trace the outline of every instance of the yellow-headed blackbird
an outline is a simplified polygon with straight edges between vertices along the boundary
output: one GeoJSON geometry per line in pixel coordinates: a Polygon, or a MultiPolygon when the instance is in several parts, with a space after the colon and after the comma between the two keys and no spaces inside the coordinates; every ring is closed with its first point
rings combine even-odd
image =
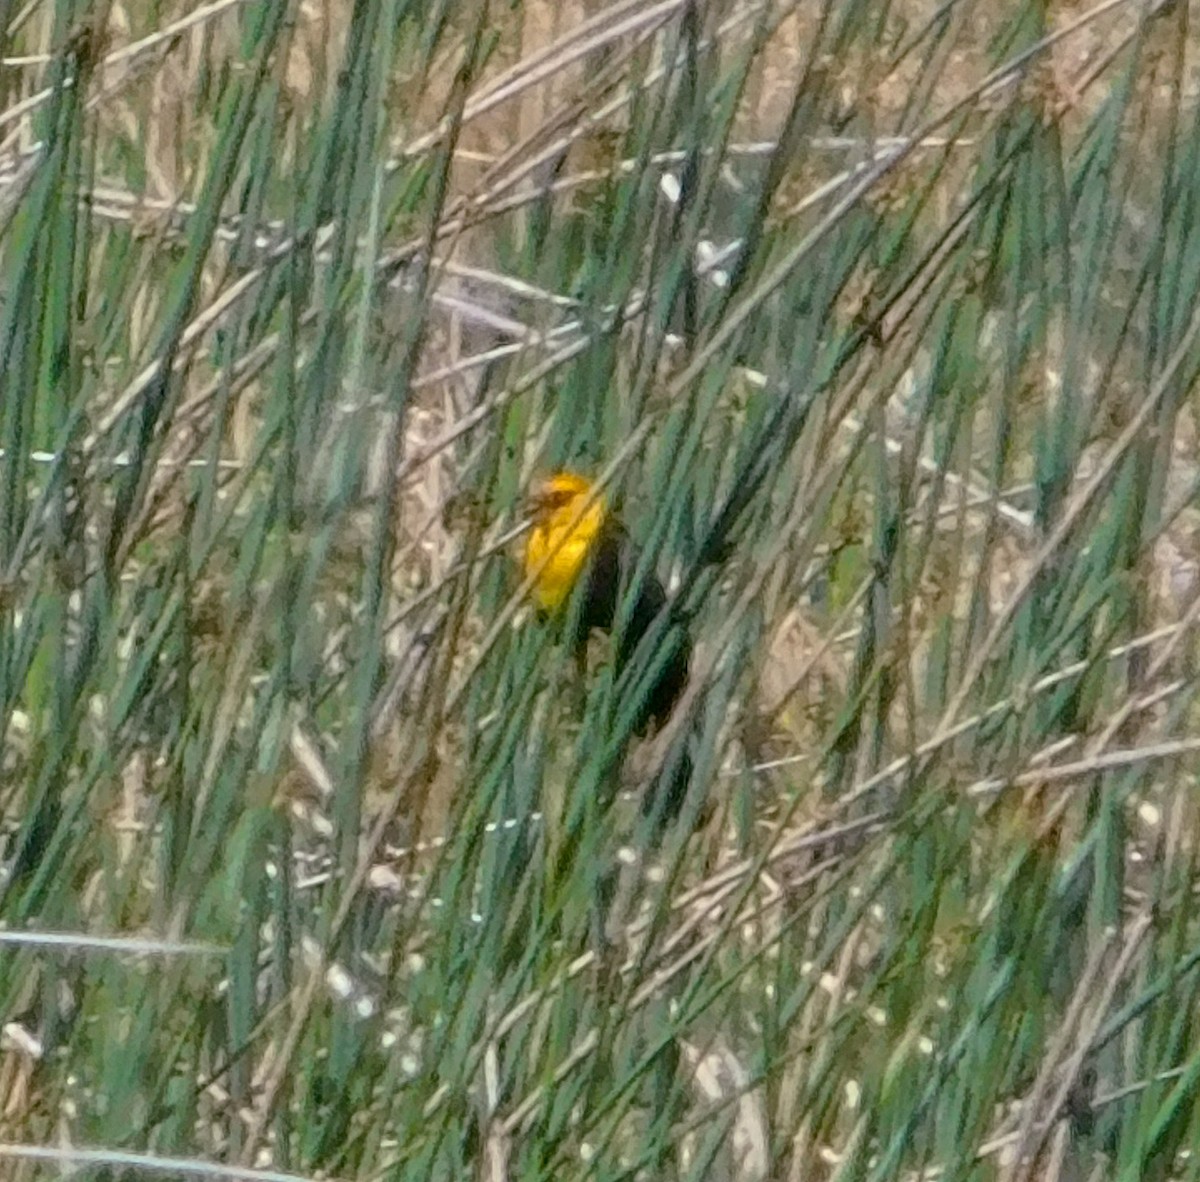
{"type": "MultiPolygon", "coordinates": [[[[575,633],[571,639],[577,653],[582,653],[592,629],[612,633],[618,614],[622,590],[630,590],[641,555],[620,523],[588,479],[571,472],[560,472],[543,481],[530,496],[533,522],[524,550],[524,572],[534,578],[533,595],[543,615],[564,610],[580,577],[586,580],[575,633]]],[[[664,635],[670,653],[660,666],[639,708],[635,728],[639,733],[662,727],[685,687],[692,645],[685,629],[676,626],[664,635]]],[[[615,653],[615,673],[620,678],[641,640],[667,606],[667,595],[653,568],[643,575],[615,653]]]]}

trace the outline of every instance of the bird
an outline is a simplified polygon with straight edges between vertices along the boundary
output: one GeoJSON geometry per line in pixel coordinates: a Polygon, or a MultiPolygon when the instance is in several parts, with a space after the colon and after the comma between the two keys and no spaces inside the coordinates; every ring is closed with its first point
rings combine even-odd
{"type": "MultiPolygon", "coordinates": [[[[640,551],[599,489],[586,477],[571,471],[560,471],[536,484],[527,499],[533,522],[524,543],[522,565],[538,615],[564,623],[571,630],[567,638],[581,669],[585,667],[587,647],[592,632],[617,633],[613,667],[619,687],[642,639],[665,617],[651,662],[653,673],[642,673],[631,727],[635,734],[661,731],[681,698],[688,678],[693,643],[686,620],[677,613],[652,565],[643,571],[640,551]],[[632,595],[633,603],[623,604],[622,599],[632,595]]],[[[694,764],[686,741],[676,744],[640,795],[642,855],[658,852],[688,800],[694,764]]],[[[621,864],[599,874],[590,927],[595,946],[603,950],[624,927],[632,889],[632,866],[621,864]]],[[[562,844],[557,863],[562,873],[578,854],[578,832],[562,844]]]]}
{"type": "MultiPolygon", "coordinates": [[[[575,471],[560,471],[537,483],[528,500],[533,522],[523,551],[523,566],[540,616],[562,616],[576,587],[584,579],[582,597],[570,642],[581,661],[592,631],[612,633],[618,617],[623,591],[630,591],[642,554],[593,482],[575,471]]],[[[668,655],[656,663],[658,669],[637,708],[633,730],[641,735],[662,729],[686,687],[692,649],[691,637],[681,620],[672,620],[662,637],[668,655]]],[[[668,595],[653,566],[641,578],[625,624],[616,640],[615,673],[618,679],[629,666],[641,640],[664,612],[670,612],[668,595]]]]}

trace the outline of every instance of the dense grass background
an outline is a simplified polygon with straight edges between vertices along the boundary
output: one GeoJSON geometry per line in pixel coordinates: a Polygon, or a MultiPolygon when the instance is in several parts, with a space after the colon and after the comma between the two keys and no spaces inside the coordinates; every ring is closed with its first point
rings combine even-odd
{"type": "Polygon", "coordinates": [[[1200,47],[1187,2],[976,0],[482,3],[0,0],[0,820],[0,1176],[418,1179],[1180,1179],[1200,1177],[1197,658],[1200,320],[1200,47]],[[603,642],[580,671],[527,609],[512,557],[527,482],[563,463],[597,476],[691,619],[699,650],[678,720],[656,741],[634,743],[603,642]],[[661,850],[647,851],[635,800],[687,747],[697,769],[686,813],[661,850]]]}

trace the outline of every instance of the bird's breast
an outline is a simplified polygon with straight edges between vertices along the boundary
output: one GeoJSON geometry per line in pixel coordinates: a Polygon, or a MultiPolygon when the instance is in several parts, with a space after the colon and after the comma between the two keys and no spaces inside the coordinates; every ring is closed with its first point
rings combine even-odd
{"type": "Polygon", "coordinates": [[[531,575],[540,570],[534,579],[533,594],[539,606],[546,611],[555,611],[567,601],[587,560],[589,548],[588,540],[577,535],[565,536],[565,532],[536,527],[529,536],[525,556],[526,573],[531,575]]]}

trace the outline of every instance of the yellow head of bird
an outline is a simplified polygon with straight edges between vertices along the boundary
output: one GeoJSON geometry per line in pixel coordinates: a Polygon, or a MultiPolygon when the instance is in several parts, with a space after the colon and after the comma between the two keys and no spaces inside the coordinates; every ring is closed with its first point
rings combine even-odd
{"type": "Polygon", "coordinates": [[[552,612],[562,606],[570,596],[605,520],[606,506],[602,496],[592,497],[594,485],[578,473],[563,471],[541,481],[531,494],[529,500],[533,522],[524,550],[523,565],[526,576],[533,578],[533,594],[541,609],[552,612]]]}

